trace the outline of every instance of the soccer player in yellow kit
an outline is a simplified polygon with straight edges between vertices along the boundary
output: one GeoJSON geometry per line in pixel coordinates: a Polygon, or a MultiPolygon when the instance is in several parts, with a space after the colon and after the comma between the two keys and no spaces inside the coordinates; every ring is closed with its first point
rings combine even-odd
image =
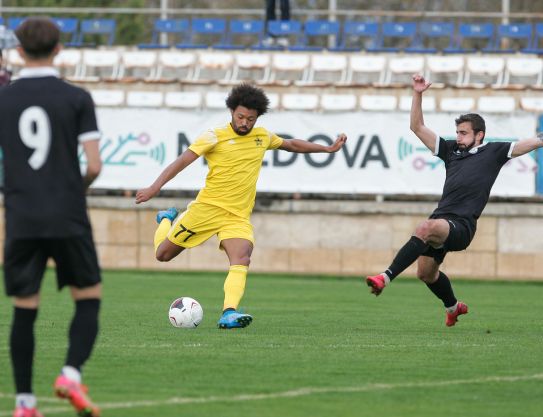
{"type": "Polygon", "coordinates": [[[147,201],[156,195],[165,184],[202,155],[210,166],[204,187],[183,213],[179,214],[175,208],[159,211],[157,215],[158,226],[154,238],[156,259],[166,263],[186,249],[197,246],[216,234],[220,242],[220,248],[224,250],[229,258],[230,268],[224,284],[224,298],[223,313],[218,322],[219,328],[227,329],[245,327],[251,323],[253,317],[236,311],[244,292],[249,263],[254,244],[253,227],[250,220],[256,194],[256,184],[266,149],[280,149],[296,153],[335,152],[341,149],[347,138],[341,133],[332,145],[326,146],[297,139],[284,139],[261,127],[254,127],[258,118],[268,110],[269,101],[263,90],[248,84],[241,84],[233,88],[226,100],[226,104],[231,113],[231,121],[223,126],[211,129],[199,136],[196,141],[161,173],[151,186],[137,191],[136,204],[147,201]]]}

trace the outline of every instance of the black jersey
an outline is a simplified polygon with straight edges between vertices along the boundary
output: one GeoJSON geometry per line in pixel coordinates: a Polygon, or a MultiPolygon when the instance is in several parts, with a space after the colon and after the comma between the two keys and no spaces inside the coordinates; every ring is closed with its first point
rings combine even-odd
{"type": "Polygon", "coordinates": [[[7,238],[71,237],[81,235],[90,229],[86,207],[85,190],[78,157],[78,144],[86,140],[97,140],[100,136],[97,127],[94,105],[89,93],[82,89],[71,85],[59,79],[58,74],[53,68],[29,68],[21,71],[18,80],[0,90],[0,145],[3,151],[4,171],[4,198],[7,238]]]}
{"type": "Polygon", "coordinates": [[[436,155],[445,162],[446,176],[441,199],[431,216],[433,218],[461,218],[467,220],[474,234],[476,223],[488,201],[491,189],[502,167],[511,157],[513,142],[499,142],[485,143],[468,151],[460,151],[457,146],[456,141],[440,138],[436,143],[436,155]]]}

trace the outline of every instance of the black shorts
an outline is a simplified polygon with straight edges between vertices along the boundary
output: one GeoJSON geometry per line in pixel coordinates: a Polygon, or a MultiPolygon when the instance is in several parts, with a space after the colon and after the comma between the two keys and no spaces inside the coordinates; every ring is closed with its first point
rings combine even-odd
{"type": "Polygon", "coordinates": [[[56,265],[57,285],[59,290],[67,285],[82,288],[90,287],[101,282],[101,274],[91,233],[81,236],[65,238],[15,239],[6,240],[4,250],[4,277],[5,291],[8,296],[27,296],[39,293],[41,283],[46,265],[49,258],[53,259],[56,265]]]}
{"type": "MultiPolygon", "coordinates": [[[[439,248],[435,248],[431,246],[421,255],[431,257],[439,264],[442,263],[447,253],[451,251],[461,251],[467,248],[473,239],[474,233],[465,221],[458,219],[445,219],[449,224],[450,229],[449,234],[443,245],[439,248]]],[[[437,217],[433,219],[440,218],[441,217],[437,217]]]]}

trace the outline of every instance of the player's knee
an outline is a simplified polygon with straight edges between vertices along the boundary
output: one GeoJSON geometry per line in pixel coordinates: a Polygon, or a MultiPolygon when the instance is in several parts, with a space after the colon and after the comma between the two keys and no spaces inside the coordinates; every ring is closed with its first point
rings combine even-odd
{"type": "Polygon", "coordinates": [[[432,233],[433,226],[431,221],[427,220],[425,220],[416,227],[414,234],[415,236],[426,242],[428,238],[432,233]]]}
{"type": "Polygon", "coordinates": [[[434,271],[430,272],[422,270],[417,270],[417,278],[427,284],[430,284],[434,282],[436,277],[434,271]]]}
{"type": "Polygon", "coordinates": [[[239,264],[242,265],[249,266],[250,264],[250,255],[242,255],[239,260],[239,264]]]}

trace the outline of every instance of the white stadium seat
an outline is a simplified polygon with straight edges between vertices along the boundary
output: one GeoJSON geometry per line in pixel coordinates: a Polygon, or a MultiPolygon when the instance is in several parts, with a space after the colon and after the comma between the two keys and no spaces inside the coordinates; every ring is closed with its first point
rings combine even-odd
{"type": "Polygon", "coordinates": [[[196,60],[195,54],[191,52],[171,51],[161,51],[158,56],[158,61],[157,72],[155,76],[156,80],[162,82],[183,81],[181,80],[191,79],[194,71],[194,67],[196,60]]]}
{"type": "Polygon", "coordinates": [[[478,111],[486,113],[505,113],[509,114],[515,112],[516,106],[515,100],[513,97],[505,96],[482,96],[484,97],[479,97],[477,107],[478,111]]]}
{"type": "Polygon", "coordinates": [[[204,103],[205,101],[205,106],[209,109],[220,109],[225,110],[226,106],[225,101],[229,93],[226,92],[209,91],[205,93],[204,103]]]}
{"type": "Polygon", "coordinates": [[[271,85],[288,86],[294,81],[299,81],[307,79],[307,75],[309,68],[309,55],[296,53],[280,53],[272,55],[271,72],[268,80],[261,82],[262,85],[271,85]]]}
{"type": "Polygon", "coordinates": [[[268,93],[266,94],[269,100],[269,109],[272,110],[276,110],[279,108],[280,104],[280,95],[276,93],[268,93]]]}
{"type": "Polygon", "coordinates": [[[377,111],[391,111],[396,110],[397,106],[397,99],[395,96],[387,95],[362,95],[360,99],[360,106],[362,110],[377,111]]]}
{"type": "Polygon", "coordinates": [[[218,52],[201,52],[198,57],[194,72],[190,79],[184,81],[195,84],[211,84],[215,82],[228,81],[231,77],[234,63],[234,59],[232,53],[218,52]]]}
{"type": "MultiPolygon", "coordinates": [[[[349,61],[348,74],[344,86],[361,85],[374,85],[372,84],[382,85],[384,82],[386,74],[386,58],[382,55],[351,55],[349,61]]],[[[336,86],[342,86],[339,82],[336,86]]]]}
{"type": "Polygon", "coordinates": [[[263,82],[268,80],[271,70],[270,64],[271,62],[271,58],[269,54],[263,53],[258,53],[240,53],[235,55],[234,67],[231,79],[231,83],[236,83],[243,81],[263,82]]]}
{"type": "MultiPolygon", "coordinates": [[[[425,112],[432,112],[436,111],[436,98],[428,95],[424,95],[422,101],[422,110],[425,112]]],[[[401,96],[399,104],[399,110],[408,112],[411,110],[412,96],[401,96]]]]}
{"type": "Polygon", "coordinates": [[[493,56],[475,56],[466,58],[466,64],[463,82],[463,87],[482,88],[490,86],[500,85],[502,81],[505,64],[505,58],[493,56]]]}
{"type": "Polygon", "coordinates": [[[388,69],[384,84],[388,85],[393,84],[399,84],[400,86],[411,85],[413,74],[423,74],[424,70],[424,58],[421,56],[408,56],[404,57],[395,57],[389,59],[388,64],[388,69]]]}
{"type": "MultiPolygon", "coordinates": [[[[7,57],[7,66],[15,73],[16,73],[24,66],[24,62],[22,58],[16,49],[13,48],[8,50],[7,57]]],[[[4,60],[6,58],[5,54],[4,56],[4,60]]]]}
{"type": "Polygon", "coordinates": [[[542,88],[543,66],[543,61],[541,58],[533,57],[509,57],[506,62],[504,76],[502,84],[502,88],[519,89],[523,89],[527,87],[534,88],[542,88]]]}
{"type": "Polygon", "coordinates": [[[164,104],[168,107],[174,108],[191,109],[199,109],[202,104],[202,96],[200,92],[186,91],[181,92],[169,92],[165,93],[164,104]]]}
{"type": "Polygon", "coordinates": [[[103,80],[108,81],[115,80],[117,76],[120,62],[120,53],[116,50],[94,50],[88,49],[83,52],[82,66],[80,72],[76,77],[78,81],[89,82],[98,82],[103,80]]]}
{"type": "Polygon", "coordinates": [[[440,103],[440,107],[441,111],[455,113],[467,113],[474,110],[475,104],[475,99],[472,97],[447,97],[445,98],[441,98],[440,103]]]}
{"type": "Polygon", "coordinates": [[[301,81],[297,81],[295,85],[306,86],[326,86],[332,83],[344,83],[347,75],[347,55],[331,54],[317,54],[311,56],[311,61],[307,75],[307,79],[301,81]]]}
{"type": "Polygon", "coordinates": [[[163,103],[163,93],[155,91],[130,91],[127,93],[126,100],[127,106],[134,107],[161,107],[163,103]]]}
{"type": "Polygon", "coordinates": [[[319,102],[319,96],[316,94],[283,94],[281,100],[281,105],[284,110],[299,110],[310,111],[317,110],[319,102]]]}
{"type": "Polygon", "coordinates": [[[356,95],[352,94],[323,94],[321,97],[321,106],[322,110],[327,111],[352,111],[356,110],[357,106],[357,99],[356,95]]]}
{"type": "Polygon", "coordinates": [[[155,51],[143,50],[137,50],[135,51],[124,51],[121,56],[121,61],[118,76],[119,80],[123,82],[131,82],[143,80],[150,80],[155,78],[157,59],[157,54],[155,51]]]}
{"type": "Polygon", "coordinates": [[[543,97],[521,97],[520,100],[520,108],[526,111],[539,113],[543,113],[543,97]]]}
{"type": "Polygon", "coordinates": [[[96,106],[100,107],[104,106],[115,107],[124,105],[125,95],[124,90],[109,90],[97,89],[95,90],[90,90],[91,96],[96,106]]]}
{"type": "Polygon", "coordinates": [[[54,59],[54,66],[59,69],[62,76],[68,78],[78,76],[81,67],[82,55],[81,50],[77,49],[61,49],[58,55],[54,59]]]}
{"type": "Polygon", "coordinates": [[[426,77],[427,81],[432,82],[432,86],[435,88],[442,88],[448,86],[455,86],[457,87],[461,85],[463,79],[464,63],[464,58],[461,56],[453,55],[449,56],[429,55],[426,59],[426,77]]]}

